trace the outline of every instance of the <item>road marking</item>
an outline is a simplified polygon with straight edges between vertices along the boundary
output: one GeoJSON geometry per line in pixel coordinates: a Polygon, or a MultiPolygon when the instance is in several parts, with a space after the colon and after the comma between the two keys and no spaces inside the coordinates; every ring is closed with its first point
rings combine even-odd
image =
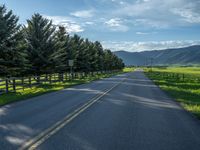
{"type": "Polygon", "coordinates": [[[96,95],[96,96],[84,104],[80,107],[75,110],[71,113],[69,114],[63,119],[52,126],[45,130],[37,136],[28,141],[23,145],[18,149],[20,150],[33,150],[37,148],[37,147],[43,143],[49,138],[56,133],[62,128],[65,126],[74,119],[91,106],[104,96],[110,92],[112,90],[123,82],[124,82],[126,78],[123,79],[123,80],[112,87],[104,92],[104,93],[96,95]]]}

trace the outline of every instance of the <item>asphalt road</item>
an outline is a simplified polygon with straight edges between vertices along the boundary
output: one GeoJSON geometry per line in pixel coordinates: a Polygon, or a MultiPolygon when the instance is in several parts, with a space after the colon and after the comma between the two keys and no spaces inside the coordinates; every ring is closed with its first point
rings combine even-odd
{"type": "Polygon", "coordinates": [[[48,138],[36,138],[39,142],[34,148],[41,150],[99,150],[184,150],[195,150],[200,149],[200,122],[190,114],[185,111],[175,102],[156,86],[144,75],[142,71],[135,72],[121,75],[110,78],[97,81],[87,84],[76,86],[72,88],[53,93],[47,94],[24,101],[2,107],[0,107],[0,149],[4,150],[9,149],[18,149],[30,140],[42,133],[60,121],[72,112],[85,104],[98,95],[101,95],[93,104],[75,114],[72,119],[68,119],[67,123],[57,130],[55,129],[53,134],[49,133],[48,138]]]}

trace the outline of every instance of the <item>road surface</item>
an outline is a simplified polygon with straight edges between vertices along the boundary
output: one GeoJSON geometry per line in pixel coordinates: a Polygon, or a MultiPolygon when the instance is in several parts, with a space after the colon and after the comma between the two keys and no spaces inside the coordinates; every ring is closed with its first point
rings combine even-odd
{"type": "Polygon", "coordinates": [[[52,150],[112,150],[187,150],[196,150],[200,148],[200,122],[190,114],[185,111],[175,102],[162,91],[147,78],[142,71],[136,71],[134,72],[125,74],[106,79],[101,80],[52,93],[40,96],[23,101],[0,107],[0,149],[4,150],[25,149],[52,150]]]}

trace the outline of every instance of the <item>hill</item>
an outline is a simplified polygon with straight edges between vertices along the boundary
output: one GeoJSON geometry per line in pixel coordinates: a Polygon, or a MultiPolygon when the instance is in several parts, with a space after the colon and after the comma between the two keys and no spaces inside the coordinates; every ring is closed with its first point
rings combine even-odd
{"type": "Polygon", "coordinates": [[[152,59],[153,65],[187,65],[200,64],[200,45],[195,45],[197,46],[192,46],[188,47],[171,49],[161,50],[146,51],[138,52],[117,51],[115,53],[118,57],[122,58],[125,64],[128,65],[150,65],[152,59]]]}

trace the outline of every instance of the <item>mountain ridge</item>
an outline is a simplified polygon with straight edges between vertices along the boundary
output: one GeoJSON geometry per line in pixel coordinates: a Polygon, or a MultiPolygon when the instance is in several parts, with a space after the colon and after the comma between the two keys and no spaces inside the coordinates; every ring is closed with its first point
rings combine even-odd
{"type": "Polygon", "coordinates": [[[139,52],[130,52],[123,50],[118,51],[114,52],[119,58],[123,59],[124,63],[127,65],[150,65],[150,64],[152,60],[153,65],[176,65],[174,64],[183,65],[187,65],[200,64],[200,45],[195,45],[193,46],[186,47],[180,48],[173,48],[162,50],[143,51],[139,52]]]}

